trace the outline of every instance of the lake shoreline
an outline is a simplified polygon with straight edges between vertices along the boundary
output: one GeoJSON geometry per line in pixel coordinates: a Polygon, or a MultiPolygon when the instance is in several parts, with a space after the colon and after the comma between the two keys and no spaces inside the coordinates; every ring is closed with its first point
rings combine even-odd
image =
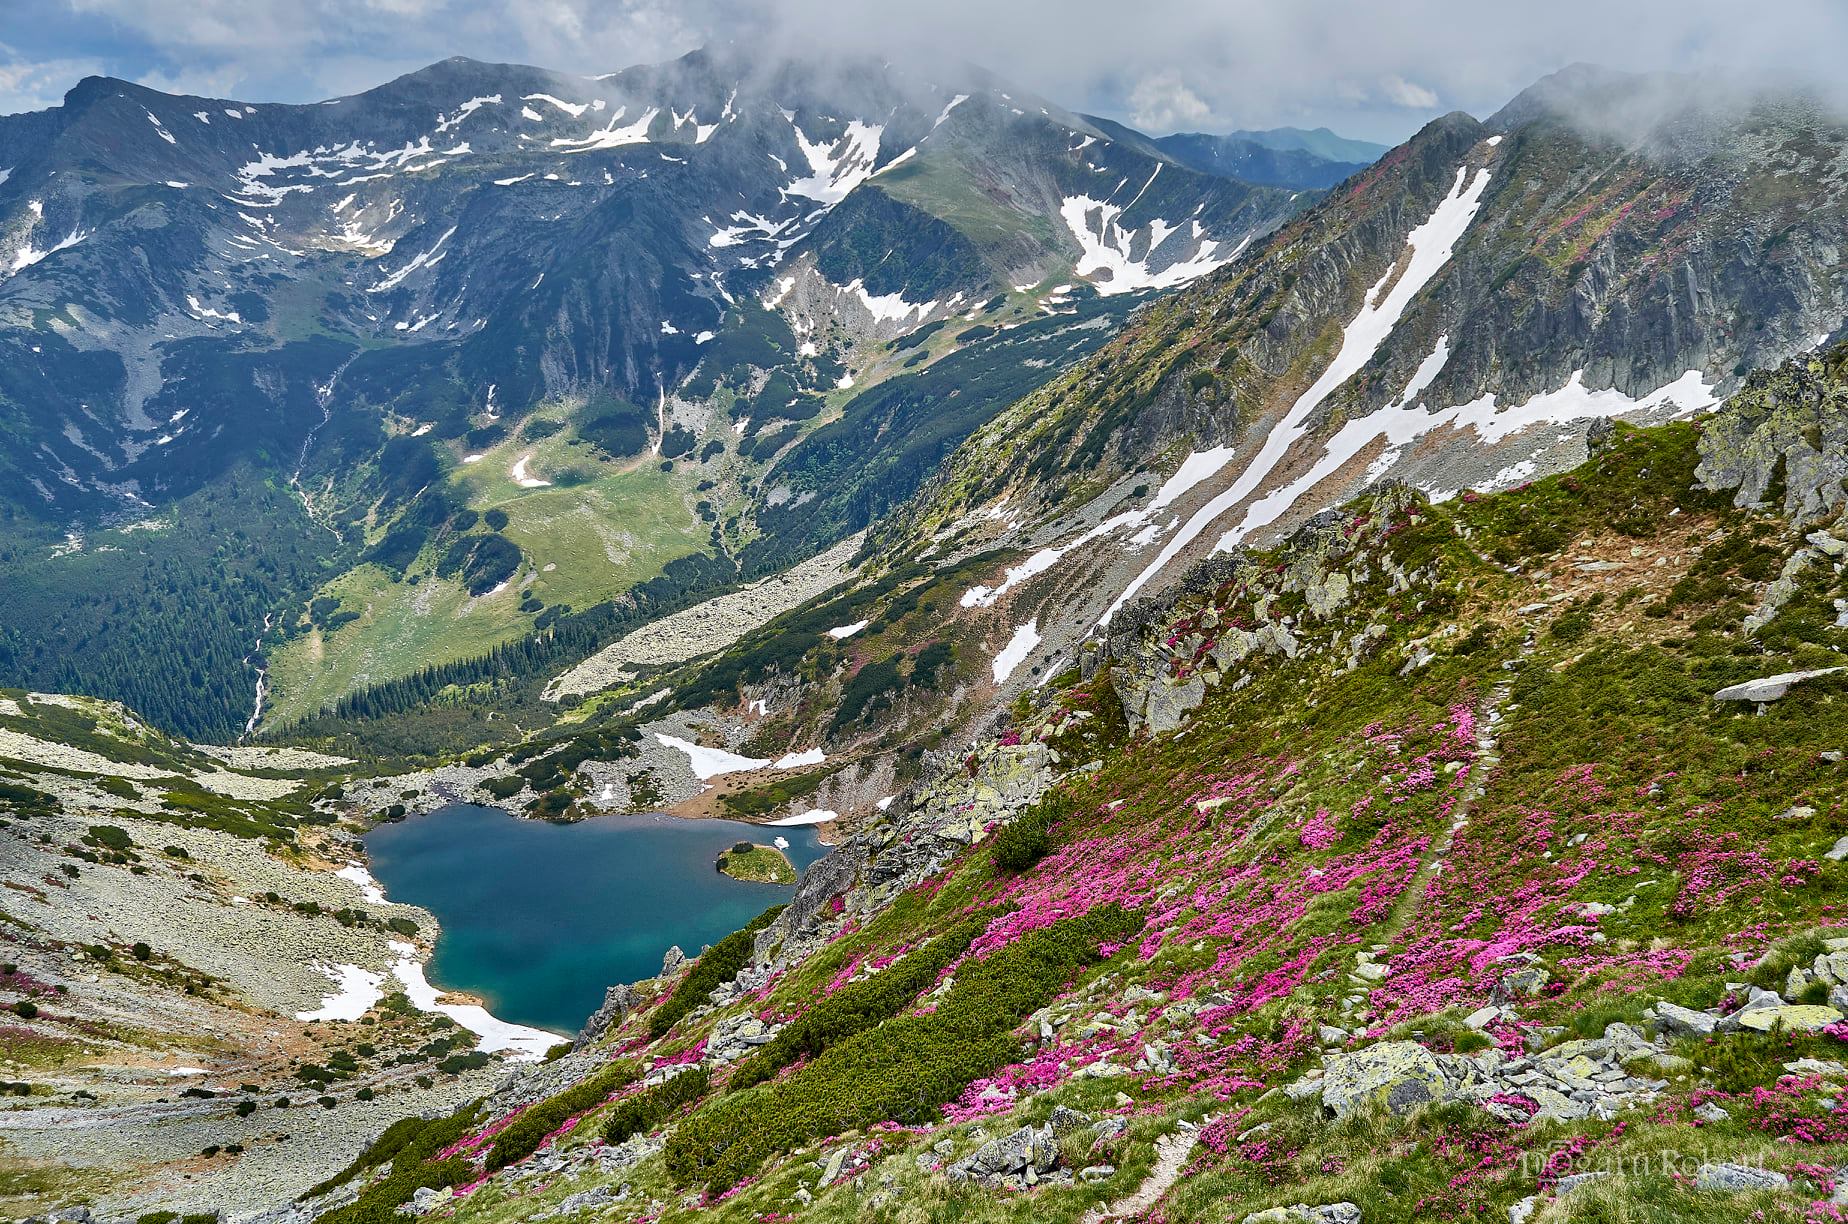
{"type": "MultiPolygon", "coordinates": [[[[737,880],[714,869],[718,855],[742,840],[756,842],[764,825],[754,822],[686,818],[663,812],[601,815],[570,822],[541,821],[485,805],[457,804],[373,827],[363,838],[372,873],[388,896],[413,901],[436,918],[437,939],[422,968],[431,985],[453,999],[466,994],[497,1021],[555,1032],[577,1032],[611,985],[652,978],[671,945],[693,952],[793,894],[793,885],[737,880]]],[[[795,877],[828,850],[813,827],[785,829],[795,877]]]]}

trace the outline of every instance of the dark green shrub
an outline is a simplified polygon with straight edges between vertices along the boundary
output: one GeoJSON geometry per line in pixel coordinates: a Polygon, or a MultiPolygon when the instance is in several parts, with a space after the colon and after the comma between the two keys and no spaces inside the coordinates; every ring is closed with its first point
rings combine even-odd
{"type": "Polygon", "coordinates": [[[483,790],[496,799],[506,799],[520,792],[526,786],[526,779],[518,775],[507,776],[487,779],[480,784],[483,790]]]}
{"type": "Polygon", "coordinates": [[[682,1106],[702,1098],[710,1088],[710,1073],[702,1067],[691,1071],[683,1072],[663,1083],[627,1098],[614,1107],[605,1125],[605,1141],[617,1145],[635,1134],[651,1131],[671,1116],[682,1106]]]}
{"type": "Polygon", "coordinates": [[[1014,872],[1022,872],[1032,867],[1049,852],[1051,845],[1048,830],[1051,821],[1039,812],[1034,811],[1025,814],[1006,825],[992,839],[992,858],[997,869],[1014,872]]]}
{"type": "Polygon", "coordinates": [[[713,989],[730,980],[749,962],[756,933],[769,925],[785,908],[779,904],[766,911],[741,930],[725,937],[702,954],[672,993],[649,1017],[649,1033],[655,1039],[665,1035],[682,1016],[707,999],[713,989]]]}
{"type": "Polygon", "coordinates": [[[440,1188],[460,1184],[474,1177],[474,1167],[464,1160],[452,1158],[440,1161],[420,1161],[400,1169],[396,1165],[389,1176],[367,1187],[352,1204],[320,1214],[314,1224],[400,1224],[405,1218],[396,1209],[411,1199],[419,1188],[440,1188]]]}
{"type": "Polygon", "coordinates": [[[993,862],[998,869],[1015,872],[1025,871],[1042,859],[1051,849],[1050,827],[1069,812],[1069,802],[1060,791],[1053,791],[997,832],[992,841],[993,862]]]}
{"type": "Polygon", "coordinates": [[[939,977],[940,973],[964,953],[993,916],[985,913],[973,916],[868,979],[842,986],[785,1026],[773,1039],[736,1067],[728,1090],[738,1091],[769,1079],[781,1068],[822,1051],[893,1016],[939,977]]]}
{"type": "Polygon", "coordinates": [[[912,1124],[930,1121],[941,1106],[957,1097],[970,1082],[1019,1056],[1022,1049],[1010,1031],[1029,1013],[1055,998],[1083,968],[1100,960],[1102,943],[1126,940],[1142,926],[1142,917],[1115,904],[1026,934],[982,960],[963,963],[953,987],[933,1014],[892,1018],[832,1046],[786,1079],[712,1101],[684,1121],[665,1147],[665,1167],[676,1182],[720,1192],[755,1172],[768,1157],[819,1137],[859,1129],[883,1119],[912,1124]]]}
{"type": "MultiPolygon", "coordinates": [[[[472,1102],[445,1118],[430,1120],[415,1117],[403,1118],[391,1124],[355,1160],[339,1173],[305,1192],[302,1199],[316,1197],[362,1173],[392,1161],[395,1170],[410,1171],[467,1134],[476,1121],[479,1106],[472,1102]]],[[[406,1188],[403,1201],[407,1201],[417,1186],[406,1188]]],[[[315,1224],[322,1224],[330,1213],[326,1213],[315,1224]]],[[[287,1097],[277,1103],[286,1104],[287,1097]]]]}
{"type": "Polygon", "coordinates": [[[129,834],[118,826],[89,826],[87,839],[98,845],[117,852],[125,852],[133,849],[135,844],[129,834]]]}
{"type": "Polygon", "coordinates": [[[624,1062],[609,1066],[558,1094],[530,1106],[498,1135],[486,1158],[486,1168],[496,1170],[531,1155],[545,1138],[572,1117],[600,1105],[612,1093],[634,1081],[639,1073],[633,1063],[624,1062]]]}

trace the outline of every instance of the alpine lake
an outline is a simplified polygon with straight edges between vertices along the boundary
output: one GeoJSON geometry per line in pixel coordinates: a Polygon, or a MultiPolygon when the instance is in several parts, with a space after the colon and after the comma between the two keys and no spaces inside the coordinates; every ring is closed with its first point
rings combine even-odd
{"type": "Polygon", "coordinates": [[[438,988],[475,995],[498,1018],[571,1036],[601,1003],[607,986],[656,976],[667,948],[677,944],[690,957],[794,894],[794,887],[736,880],[715,869],[718,856],[736,843],[787,840],[786,855],[799,872],[826,853],[813,826],[769,827],[719,820],[690,820],[658,815],[608,815],[565,825],[517,818],[497,808],[458,804],[378,827],[364,837],[374,875],[391,899],[422,906],[435,914],[442,928],[427,976],[438,988]]]}

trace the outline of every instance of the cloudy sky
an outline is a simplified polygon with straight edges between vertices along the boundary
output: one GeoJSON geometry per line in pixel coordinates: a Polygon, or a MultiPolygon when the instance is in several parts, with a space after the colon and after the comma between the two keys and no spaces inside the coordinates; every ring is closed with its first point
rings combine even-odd
{"type": "Polygon", "coordinates": [[[525,62],[568,71],[605,72],[730,39],[748,47],[943,52],[973,60],[1062,104],[1115,117],[1152,131],[1327,125],[1350,136],[1396,142],[1434,115],[1459,108],[1484,116],[1536,77],[1579,59],[1638,70],[1722,68],[1839,78],[1839,52],[1848,45],[1848,4],[1840,0],[1776,0],[1748,7],[1737,0],[1199,0],[1044,0],[0,0],[0,113],[47,107],[83,75],[108,73],[168,90],[260,101],[305,101],[354,92],[449,55],[525,62]]]}

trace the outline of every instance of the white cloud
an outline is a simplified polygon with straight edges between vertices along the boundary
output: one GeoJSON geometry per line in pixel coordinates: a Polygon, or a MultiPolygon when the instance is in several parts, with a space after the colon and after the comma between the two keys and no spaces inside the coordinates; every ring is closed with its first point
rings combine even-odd
{"type": "MultiPolygon", "coordinates": [[[[1742,12],[1736,0],[1554,0],[1544,5],[1487,5],[1478,0],[1400,0],[1390,5],[1341,0],[1214,0],[1141,0],[1127,17],[1119,0],[935,0],[925,5],[837,0],[27,0],[108,30],[118,75],[191,81],[236,80],[242,98],[306,101],[379,83],[404,68],[457,55],[537,64],[573,73],[600,73],[672,57],[699,45],[730,43],[755,57],[830,49],[888,55],[944,55],[983,64],[1022,87],[1064,104],[1157,126],[1329,125],[1355,136],[1401,138],[1442,104],[1485,116],[1538,77],[1589,56],[1618,69],[1767,71],[1839,86],[1839,50],[1848,43],[1848,5],[1838,0],[1787,0],[1742,12]],[[129,64],[137,39],[145,54],[129,64]]],[[[91,46],[62,46],[48,54],[41,39],[32,64],[12,63],[15,83],[0,88],[16,105],[48,102],[91,66],[91,46]]]]}
{"type": "Polygon", "coordinates": [[[61,58],[36,62],[26,62],[16,57],[4,44],[0,44],[0,115],[40,109],[57,104],[68,89],[84,76],[97,74],[104,68],[100,61],[79,57],[61,58]]]}
{"type": "Polygon", "coordinates": [[[1213,109],[1174,72],[1169,71],[1142,78],[1131,91],[1128,99],[1130,122],[1136,126],[1152,132],[1161,133],[1185,129],[1197,130],[1213,124],[1213,109]]]}
{"type": "Polygon", "coordinates": [[[1397,75],[1389,75],[1381,83],[1382,91],[1387,101],[1401,107],[1417,110],[1429,110],[1438,106],[1438,96],[1433,90],[1397,75]]]}

